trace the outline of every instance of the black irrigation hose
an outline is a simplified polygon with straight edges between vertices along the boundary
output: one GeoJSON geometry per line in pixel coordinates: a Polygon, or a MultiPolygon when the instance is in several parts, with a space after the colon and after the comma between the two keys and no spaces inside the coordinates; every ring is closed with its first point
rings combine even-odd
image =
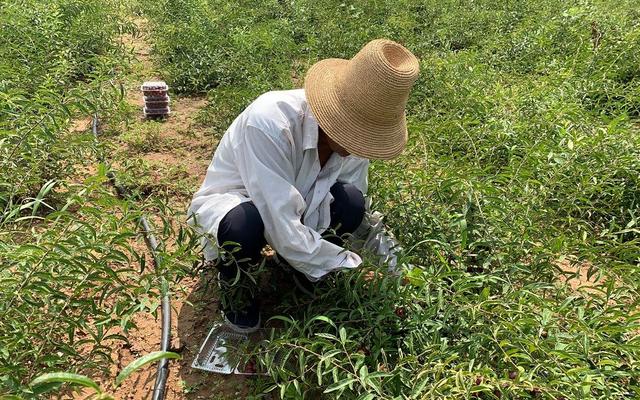
{"type": "MultiPolygon", "coordinates": [[[[161,351],[169,351],[171,332],[171,311],[169,294],[166,290],[161,301],[162,305],[161,346],[161,351]]],[[[164,400],[166,391],[166,383],[169,372],[169,363],[167,358],[158,361],[158,370],[153,391],[153,400],[164,400]]],[[[157,270],[161,260],[160,256],[157,253],[158,243],[145,216],[141,216],[138,220],[143,229],[145,242],[152,256],[154,268],[157,270]]],[[[113,171],[109,170],[107,174],[109,181],[116,191],[119,197],[123,199],[129,197],[126,188],[117,183],[115,175],[113,171]]],[[[98,139],[98,117],[96,113],[93,118],[92,130],[95,138],[98,139]]],[[[105,160],[103,155],[100,152],[98,156],[100,162],[104,164],[105,160]]]]}

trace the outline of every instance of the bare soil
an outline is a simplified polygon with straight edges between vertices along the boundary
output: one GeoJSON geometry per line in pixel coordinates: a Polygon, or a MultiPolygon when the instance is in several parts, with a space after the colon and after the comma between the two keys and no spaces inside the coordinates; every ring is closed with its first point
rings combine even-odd
{"type": "Polygon", "coordinates": [[[598,279],[598,273],[589,276],[589,271],[592,266],[592,264],[586,261],[572,261],[567,258],[557,261],[557,266],[566,274],[570,277],[568,278],[564,275],[559,275],[559,280],[562,282],[566,282],[574,291],[584,287],[587,290],[602,284],[605,279],[598,279]]]}
{"type": "MultiPolygon", "coordinates": [[[[184,293],[172,295],[172,335],[171,350],[182,354],[182,359],[170,363],[170,372],[166,388],[166,399],[230,399],[245,398],[247,389],[242,377],[217,375],[192,369],[191,364],[200,345],[214,321],[219,318],[218,306],[215,292],[212,285],[193,279],[188,279],[181,284],[184,293]]],[[[149,313],[138,313],[134,319],[137,328],[128,334],[130,345],[117,344],[112,355],[115,362],[111,372],[113,377],[129,363],[143,355],[160,348],[160,315],[156,318],[149,313]]],[[[136,400],[150,399],[156,376],[156,365],[152,364],[131,377],[115,392],[116,398],[136,400]]]]}

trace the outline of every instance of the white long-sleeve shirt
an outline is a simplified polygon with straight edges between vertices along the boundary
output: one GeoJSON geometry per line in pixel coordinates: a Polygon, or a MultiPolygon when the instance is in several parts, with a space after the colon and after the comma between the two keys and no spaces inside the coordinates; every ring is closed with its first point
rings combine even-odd
{"type": "MultiPolygon", "coordinates": [[[[321,234],[330,226],[331,186],[337,182],[351,183],[366,195],[367,189],[368,160],[353,156],[343,157],[334,152],[322,169],[318,157],[318,125],[307,103],[303,89],[283,91],[273,91],[261,95],[236,118],[224,135],[216,150],[202,186],[194,195],[189,211],[191,221],[201,233],[216,237],[220,221],[233,208],[243,202],[252,201],[261,215],[265,228],[264,236],[271,247],[293,267],[304,273],[310,280],[316,280],[334,269],[357,267],[362,261],[358,255],[321,238],[321,234]]],[[[205,259],[217,258],[217,244],[203,237],[205,259]]]]}

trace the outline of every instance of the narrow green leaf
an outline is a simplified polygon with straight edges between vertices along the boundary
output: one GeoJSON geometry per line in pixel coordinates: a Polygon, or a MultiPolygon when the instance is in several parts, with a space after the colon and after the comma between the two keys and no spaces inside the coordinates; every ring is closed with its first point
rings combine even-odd
{"type": "Polygon", "coordinates": [[[340,339],[341,343],[345,343],[347,338],[346,329],[343,327],[342,326],[339,330],[340,339]]]}
{"type": "Polygon", "coordinates": [[[342,380],[331,385],[327,387],[323,393],[329,393],[340,389],[347,386],[352,383],[356,381],[356,379],[354,378],[347,378],[343,380],[342,380]]]}
{"type": "Polygon", "coordinates": [[[31,386],[36,386],[49,383],[68,383],[74,385],[78,385],[95,389],[97,392],[101,392],[99,385],[91,379],[85,376],[76,374],[59,372],[57,373],[49,373],[41,375],[36,378],[31,382],[31,386]]]}
{"type": "Polygon", "coordinates": [[[322,377],[323,373],[322,368],[322,362],[318,362],[317,365],[316,370],[318,386],[322,386],[322,377]]]}
{"type": "Polygon", "coordinates": [[[114,385],[116,388],[134,372],[144,366],[148,364],[165,358],[174,359],[181,359],[180,355],[172,352],[156,351],[139,358],[135,360],[124,368],[116,378],[114,385]]]}
{"type": "Polygon", "coordinates": [[[307,321],[305,325],[305,330],[315,321],[321,321],[327,323],[331,325],[335,328],[336,326],[334,322],[329,318],[323,315],[319,315],[314,317],[307,321]]]}
{"type": "Polygon", "coordinates": [[[468,234],[467,223],[466,219],[461,219],[459,225],[460,225],[461,235],[461,249],[466,249],[468,238],[468,234]]]}

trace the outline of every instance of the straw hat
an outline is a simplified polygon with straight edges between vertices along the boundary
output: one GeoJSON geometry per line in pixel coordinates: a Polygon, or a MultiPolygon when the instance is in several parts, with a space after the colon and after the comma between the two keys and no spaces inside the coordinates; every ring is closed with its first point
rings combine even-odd
{"type": "Polygon", "coordinates": [[[325,59],[314,64],[307,73],[304,88],[308,102],[315,117],[322,128],[331,139],[352,154],[369,159],[391,159],[400,154],[406,145],[407,135],[405,109],[409,93],[419,73],[419,61],[409,50],[398,43],[384,39],[377,39],[368,43],[351,60],[339,59],[325,59]]]}

